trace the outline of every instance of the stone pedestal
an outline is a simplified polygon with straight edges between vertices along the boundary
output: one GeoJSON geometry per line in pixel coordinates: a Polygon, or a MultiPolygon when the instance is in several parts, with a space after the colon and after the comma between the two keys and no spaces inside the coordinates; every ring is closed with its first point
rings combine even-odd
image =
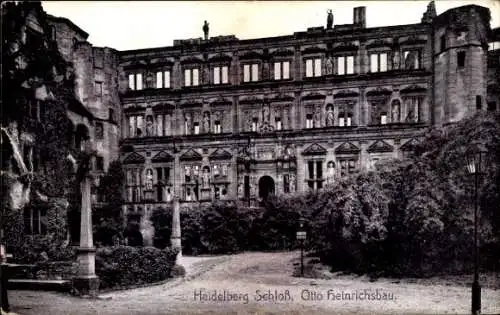
{"type": "Polygon", "coordinates": [[[79,265],[78,268],[78,273],[74,278],[72,282],[72,294],[77,295],[89,295],[94,297],[98,294],[99,280],[95,273],[95,253],[96,251],[93,244],[93,235],[90,192],[91,182],[91,177],[86,175],[81,184],[82,199],[81,204],[81,216],[80,239],[80,245],[77,251],[78,253],[77,260],[79,265]]]}

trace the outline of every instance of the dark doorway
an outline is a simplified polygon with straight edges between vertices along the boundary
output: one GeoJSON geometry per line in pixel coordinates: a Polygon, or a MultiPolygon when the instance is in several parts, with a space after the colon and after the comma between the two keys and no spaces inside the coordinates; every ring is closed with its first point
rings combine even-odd
{"type": "Polygon", "coordinates": [[[265,200],[271,195],[274,195],[275,191],[275,184],[273,179],[269,176],[264,176],[260,178],[259,183],[259,197],[265,200]]]}

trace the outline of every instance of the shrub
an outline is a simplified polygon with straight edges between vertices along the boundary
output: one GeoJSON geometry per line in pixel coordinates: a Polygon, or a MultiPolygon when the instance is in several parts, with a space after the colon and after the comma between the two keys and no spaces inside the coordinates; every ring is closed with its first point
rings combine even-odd
{"type": "Polygon", "coordinates": [[[152,283],[164,280],[172,276],[172,270],[175,264],[177,251],[172,249],[159,249],[152,247],[142,247],[117,246],[113,247],[105,247],[97,249],[96,258],[96,272],[100,279],[100,288],[117,288],[132,285],[138,285],[152,283]]]}
{"type": "Polygon", "coordinates": [[[34,263],[50,261],[71,261],[76,259],[76,252],[74,248],[66,245],[62,241],[57,241],[50,235],[43,236],[36,235],[32,236],[27,236],[21,246],[17,248],[14,254],[13,261],[21,263],[34,263]]]}

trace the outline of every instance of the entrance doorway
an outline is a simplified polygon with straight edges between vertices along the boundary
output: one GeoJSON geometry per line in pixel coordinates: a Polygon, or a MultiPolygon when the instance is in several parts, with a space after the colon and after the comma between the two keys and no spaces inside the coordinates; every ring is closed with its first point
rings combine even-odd
{"type": "Polygon", "coordinates": [[[274,195],[275,191],[275,184],[273,178],[269,176],[264,176],[260,178],[259,183],[259,196],[262,200],[266,200],[270,195],[274,195]]]}

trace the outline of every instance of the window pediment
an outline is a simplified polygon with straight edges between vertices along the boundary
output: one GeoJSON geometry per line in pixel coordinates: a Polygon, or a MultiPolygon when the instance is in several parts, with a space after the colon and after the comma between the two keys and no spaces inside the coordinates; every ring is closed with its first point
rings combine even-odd
{"type": "Polygon", "coordinates": [[[356,52],[359,48],[359,46],[357,44],[349,42],[341,42],[339,43],[335,43],[331,49],[330,51],[335,53],[346,52],[356,52]]]}
{"type": "Polygon", "coordinates": [[[345,142],[343,143],[335,149],[335,153],[338,154],[358,154],[360,151],[359,147],[358,147],[350,142],[345,142]]]}
{"type": "Polygon", "coordinates": [[[172,101],[172,103],[166,103],[158,104],[152,107],[153,111],[156,112],[171,112],[175,109],[175,105],[172,101]]]}
{"type": "Polygon", "coordinates": [[[384,40],[380,39],[376,39],[374,40],[368,41],[367,45],[366,46],[367,49],[382,48],[391,49],[392,47],[392,40],[390,39],[386,39],[384,40]]]}
{"type": "Polygon", "coordinates": [[[152,162],[155,163],[170,162],[174,161],[174,157],[168,153],[164,151],[161,151],[152,158],[152,162]]]}
{"type": "Polygon", "coordinates": [[[349,90],[342,90],[334,94],[334,99],[345,98],[355,98],[359,97],[359,93],[357,91],[349,90]]]}
{"type": "Polygon", "coordinates": [[[216,149],[209,157],[210,160],[229,160],[233,157],[232,156],[228,151],[218,148],[220,149],[216,149]]]}
{"type": "Polygon", "coordinates": [[[306,94],[303,96],[302,97],[303,100],[312,100],[325,99],[326,97],[326,95],[322,93],[318,92],[312,92],[307,94],[306,94]]]}
{"type": "Polygon", "coordinates": [[[185,108],[194,107],[201,107],[203,104],[204,103],[200,100],[183,100],[185,101],[181,101],[180,105],[185,108]]]}
{"type": "Polygon", "coordinates": [[[145,162],[145,158],[141,155],[135,152],[134,152],[130,154],[123,160],[122,164],[142,164],[145,162]]]}
{"type": "Polygon", "coordinates": [[[208,62],[212,63],[221,62],[225,63],[227,62],[231,62],[232,58],[233,57],[229,54],[221,53],[217,54],[213,54],[209,55],[208,60],[208,62]]]}
{"type": "Polygon", "coordinates": [[[263,55],[261,51],[251,50],[253,51],[246,51],[241,53],[239,57],[240,60],[247,60],[258,59],[262,59],[263,55]]]}
{"type": "Polygon", "coordinates": [[[264,97],[262,96],[248,96],[246,97],[242,97],[239,101],[240,104],[249,104],[262,103],[264,99],[264,97]]]}
{"type": "Polygon", "coordinates": [[[401,151],[413,151],[416,146],[419,145],[420,142],[416,139],[415,138],[411,138],[411,139],[404,143],[400,148],[401,151]]]}
{"type": "Polygon", "coordinates": [[[293,94],[289,93],[276,93],[278,94],[274,94],[269,97],[269,100],[274,102],[283,101],[293,101],[295,98],[293,94]]]}
{"type": "Polygon", "coordinates": [[[270,50],[270,55],[273,57],[287,57],[295,55],[294,54],[294,52],[293,48],[277,48],[279,49],[270,50]]]}
{"type": "Polygon", "coordinates": [[[201,56],[190,56],[182,58],[181,59],[180,63],[183,65],[194,64],[200,64],[204,63],[204,61],[201,56]]]}
{"type": "Polygon", "coordinates": [[[417,85],[410,85],[400,90],[400,93],[403,94],[420,93],[424,93],[428,90],[425,87],[417,85]]]}
{"type": "Polygon", "coordinates": [[[326,52],[326,45],[313,45],[311,46],[306,46],[302,47],[301,51],[303,55],[311,54],[322,53],[326,52]]]}
{"type": "Polygon", "coordinates": [[[368,147],[367,151],[370,153],[380,153],[393,152],[394,148],[393,146],[382,140],[378,140],[368,147]]]}
{"type": "Polygon", "coordinates": [[[315,143],[311,145],[302,152],[302,155],[325,155],[327,152],[327,150],[322,146],[316,143],[315,143]]]}
{"type": "Polygon", "coordinates": [[[368,97],[389,97],[392,93],[392,91],[388,89],[379,87],[379,88],[374,89],[367,92],[366,95],[368,97]]]}
{"type": "Polygon", "coordinates": [[[209,100],[208,103],[212,106],[229,106],[233,103],[231,99],[222,97],[217,97],[219,98],[214,98],[209,100]]]}
{"type": "Polygon", "coordinates": [[[426,43],[427,41],[427,39],[423,37],[419,36],[409,36],[400,39],[399,44],[402,46],[411,46],[422,45],[426,43]]]}
{"type": "Polygon", "coordinates": [[[201,161],[202,159],[202,158],[201,154],[200,154],[193,149],[190,149],[180,156],[180,160],[183,161],[201,161]]]}

